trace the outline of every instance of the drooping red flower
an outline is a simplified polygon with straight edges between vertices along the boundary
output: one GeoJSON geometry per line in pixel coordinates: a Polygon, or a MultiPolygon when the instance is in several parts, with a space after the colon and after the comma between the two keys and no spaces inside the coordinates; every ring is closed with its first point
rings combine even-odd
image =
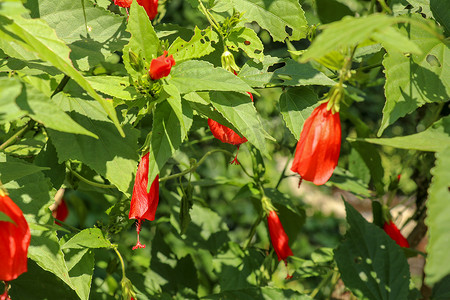
{"type": "MultiPolygon", "coordinates": [[[[52,212],[53,217],[56,219],[64,222],[68,216],[69,212],[67,205],[64,199],[62,199],[56,210],[52,212]]],[[[55,221],[56,224],[61,225],[58,221],[55,221]]]]}
{"type": "Polygon", "coordinates": [[[133,0],[114,0],[114,4],[120,6],[120,7],[129,8],[131,5],[133,0]]]}
{"type": "Polygon", "coordinates": [[[18,276],[27,271],[27,254],[31,236],[29,227],[20,208],[6,195],[2,195],[0,190],[0,211],[8,216],[14,223],[6,221],[0,221],[0,280],[5,281],[10,281],[17,278],[18,276]]]}
{"type": "MultiPolygon", "coordinates": [[[[237,157],[240,145],[248,141],[247,139],[238,135],[235,131],[209,118],[208,121],[208,125],[211,131],[215,138],[219,139],[221,142],[231,144],[237,146],[237,152],[235,158],[229,163],[238,165],[240,164],[237,159],[237,157]]],[[[253,95],[247,91],[252,101],[253,103],[253,95]]]]}
{"type": "Polygon", "coordinates": [[[327,109],[327,103],[324,103],[313,110],[312,114],[306,120],[298,142],[291,170],[299,174],[302,179],[313,182],[314,184],[319,185],[326,183],[331,176],[338,162],[341,142],[341,128],[339,112],[333,113],[327,109]]]}
{"type": "Polygon", "coordinates": [[[159,200],[159,176],[157,175],[152,184],[148,193],[147,192],[149,165],[149,152],[142,157],[137,170],[130,207],[129,219],[136,219],[137,221],[136,227],[137,233],[137,243],[133,248],[133,250],[140,248],[145,248],[145,245],[140,243],[139,236],[141,228],[141,223],[144,219],[151,221],[155,220],[155,215],[159,200]]]}
{"type": "Polygon", "coordinates": [[[170,74],[171,68],[176,64],[172,54],[171,55],[167,57],[168,52],[164,50],[164,54],[152,60],[150,66],[149,73],[150,77],[154,80],[157,80],[161,78],[166,77],[170,74]]]}
{"type": "Polygon", "coordinates": [[[401,247],[409,248],[410,247],[409,243],[406,238],[402,235],[400,231],[392,220],[388,220],[390,221],[385,222],[383,226],[384,231],[390,236],[392,240],[393,240],[401,247]]]}
{"type": "Polygon", "coordinates": [[[145,10],[150,20],[152,20],[156,17],[157,13],[158,5],[158,0],[137,0],[138,4],[144,7],[145,10]]]}
{"type": "MultiPolygon", "coordinates": [[[[287,257],[292,256],[293,253],[288,243],[289,239],[286,233],[276,212],[272,210],[267,217],[269,232],[272,244],[273,247],[278,257],[278,261],[283,260],[287,267],[287,257]]],[[[288,272],[286,279],[292,278],[288,272]]]]}

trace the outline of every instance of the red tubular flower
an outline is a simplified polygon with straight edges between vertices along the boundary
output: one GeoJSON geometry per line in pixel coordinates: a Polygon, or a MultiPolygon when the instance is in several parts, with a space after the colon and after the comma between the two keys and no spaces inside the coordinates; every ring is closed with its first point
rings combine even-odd
{"type": "Polygon", "coordinates": [[[167,51],[164,51],[164,54],[156,58],[151,61],[149,73],[150,77],[154,80],[157,80],[161,78],[166,77],[170,74],[171,68],[176,64],[174,59],[172,55],[166,57],[168,53],[167,51]]]}
{"type": "Polygon", "coordinates": [[[0,221],[0,280],[5,281],[10,281],[17,278],[18,276],[27,271],[27,254],[31,236],[29,227],[20,208],[6,195],[2,195],[0,190],[0,211],[7,215],[14,223],[6,221],[0,221]]]}
{"type": "Polygon", "coordinates": [[[393,240],[401,247],[409,248],[410,246],[406,238],[402,235],[400,231],[392,220],[388,220],[390,221],[384,223],[383,228],[384,230],[391,238],[393,240]]]}
{"type": "Polygon", "coordinates": [[[150,20],[152,20],[156,17],[157,13],[158,5],[158,0],[137,0],[138,4],[141,6],[143,6],[150,20]]]}
{"type": "Polygon", "coordinates": [[[121,7],[128,8],[130,7],[133,0],[114,0],[114,4],[119,6],[121,7]]]}
{"type": "Polygon", "coordinates": [[[331,176],[338,162],[341,142],[341,128],[339,112],[333,113],[327,109],[327,103],[323,103],[315,109],[311,115],[306,120],[298,142],[291,170],[296,173],[300,174],[301,178],[308,181],[312,181],[314,184],[319,185],[326,183],[331,176]]]}
{"type": "MultiPolygon", "coordinates": [[[[229,163],[238,165],[240,164],[237,159],[237,157],[240,145],[248,141],[245,137],[241,137],[233,130],[224,125],[221,124],[209,118],[208,121],[208,125],[214,137],[220,140],[221,142],[231,144],[237,146],[237,152],[235,158],[229,163]]],[[[247,91],[252,101],[253,103],[253,95],[247,91]]]]}
{"type": "MultiPolygon", "coordinates": [[[[52,212],[53,217],[56,219],[64,222],[68,216],[69,212],[67,205],[64,199],[62,199],[56,210],[52,212]]],[[[61,225],[58,221],[55,221],[56,224],[61,225]]]]}
{"type": "MultiPolygon", "coordinates": [[[[283,260],[287,267],[287,257],[294,255],[288,243],[289,239],[286,233],[276,212],[272,210],[267,217],[269,232],[272,244],[275,251],[278,257],[278,261],[283,260]]],[[[292,278],[288,272],[286,279],[292,278]]]]}
{"type": "Polygon", "coordinates": [[[141,244],[139,240],[139,235],[141,228],[141,222],[146,219],[152,222],[155,218],[155,215],[159,200],[159,176],[157,175],[152,184],[149,192],[147,192],[149,165],[149,152],[141,158],[136,175],[131,202],[129,215],[129,219],[137,219],[137,244],[133,248],[133,250],[140,248],[145,248],[145,245],[141,244]]]}

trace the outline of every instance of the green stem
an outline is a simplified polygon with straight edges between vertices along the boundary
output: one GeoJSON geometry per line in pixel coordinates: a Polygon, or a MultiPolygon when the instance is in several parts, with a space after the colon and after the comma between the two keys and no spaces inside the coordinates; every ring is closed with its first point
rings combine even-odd
{"type": "Polygon", "coordinates": [[[328,281],[334,272],[335,271],[331,271],[326,275],[328,276],[324,277],[317,287],[313,290],[309,296],[314,299],[314,298],[317,294],[323,287],[328,281]]]}
{"type": "Polygon", "coordinates": [[[70,167],[69,163],[67,163],[66,166],[72,174],[82,181],[90,185],[101,188],[105,188],[109,189],[111,188],[115,188],[115,186],[113,185],[109,185],[96,182],[90,180],[85,178],[81,175],[75,171],[70,167]]]}
{"type": "Polygon", "coordinates": [[[213,16],[211,15],[203,4],[201,0],[198,0],[200,6],[203,13],[208,20],[208,21],[211,25],[218,33],[224,47],[224,51],[227,51],[228,49],[225,44],[224,37],[224,35],[220,27],[219,28],[219,23],[215,20],[213,16]]]}
{"type": "Polygon", "coordinates": [[[285,172],[286,170],[290,161],[289,159],[287,160],[282,172],[278,181],[275,187],[275,189],[279,189],[278,188],[281,182],[285,177],[286,179],[285,172]]]}
{"type": "Polygon", "coordinates": [[[20,140],[22,136],[36,124],[37,123],[33,120],[30,120],[27,124],[12,136],[2,144],[0,146],[0,151],[20,140]]]}
{"type": "MultiPolygon", "coordinates": [[[[235,156],[230,152],[226,150],[220,149],[215,149],[208,152],[196,163],[189,168],[179,173],[167,176],[159,179],[159,183],[169,180],[177,178],[185,175],[189,173],[193,172],[205,161],[208,156],[212,154],[217,152],[221,152],[226,154],[230,156],[235,156]]],[[[240,165],[245,174],[251,177],[249,174],[242,165],[241,163],[240,165]]]]}
{"type": "Polygon", "coordinates": [[[116,253],[120,261],[122,270],[122,277],[123,279],[126,278],[125,267],[124,261],[120,253],[117,248],[117,245],[113,245],[112,248],[116,253]]]}
{"type": "Polygon", "coordinates": [[[70,79],[70,77],[66,75],[65,74],[63,78],[54,91],[51,96],[51,98],[55,95],[62,91],[70,79]]]}
{"type": "Polygon", "coordinates": [[[392,14],[392,11],[386,3],[385,0],[378,0],[378,1],[383,9],[383,12],[385,12],[389,14],[392,14]]]}
{"type": "Polygon", "coordinates": [[[81,232],[81,230],[66,223],[58,219],[55,219],[56,221],[62,225],[64,225],[61,227],[64,227],[68,229],[73,232],[81,232]]]}
{"type": "Polygon", "coordinates": [[[247,239],[247,241],[244,250],[248,249],[254,236],[255,235],[257,226],[259,225],[263,218],[263,210],[261,210],[258,216],[258,217],[252,226],[251,230],[247,239]]]}

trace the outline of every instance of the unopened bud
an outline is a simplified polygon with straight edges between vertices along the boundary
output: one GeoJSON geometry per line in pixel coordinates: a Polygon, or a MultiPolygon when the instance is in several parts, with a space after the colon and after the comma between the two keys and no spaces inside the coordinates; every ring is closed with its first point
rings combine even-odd
{"type": "Polygon", "coordinates": [[[238,72],[239,72],[240,68],[236,65],[234,57],[232,53],[228,51],[226,51],[222,54],[221,59],[222,67],[227,70],[235,74],[238,72]]]}
{"type": "Polygon", "coordinates": [[[130,64],[134,70],[140,72],[143,68],[143,63],[141,59],[131,50],[129,50],[129,58],[130,64]]]}

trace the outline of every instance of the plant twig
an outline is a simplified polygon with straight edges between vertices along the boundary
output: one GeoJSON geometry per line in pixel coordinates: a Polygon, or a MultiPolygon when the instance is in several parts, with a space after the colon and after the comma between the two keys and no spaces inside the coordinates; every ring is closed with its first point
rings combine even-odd
{"type": "Polygon", "coordinates": [[[117,188],[113,185],[104,184],[96,182],[95,182],[85,178],[81,175],[75,171],[70,167],[69,163],[67,163],[66,166],[72,174],[82,181],[90,185],[101,188],[108,188],[106,189],[117,188]]]}
{"type": "Polygon", "coordinates": [[[28,123],[12,136],[2,144],[0,146],[0,151],[3,150],[9,146],[20,140],[25,133],[32,128],[33,128],[36,123],[34,120],[30,120],[28,123]]]}

